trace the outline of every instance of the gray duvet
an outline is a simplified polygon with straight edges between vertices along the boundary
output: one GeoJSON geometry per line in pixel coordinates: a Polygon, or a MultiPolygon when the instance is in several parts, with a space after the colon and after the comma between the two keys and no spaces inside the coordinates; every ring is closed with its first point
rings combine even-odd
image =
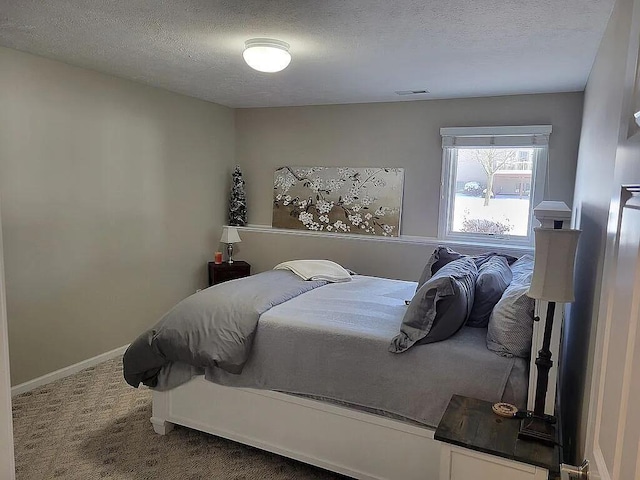
{"type": "Polygon", "coordinates": [[[266,272],[246,278],[227,282],[201,291],[183,300],[161,318],[155,326],[142,334],[130,345],[123,357],[124,377],[129,384],[135,387],[142,383],[151,387],[174,387],[207,368],[214,368],[235,374],[241,372],[249,356],[260,315],[275,306],[327,283],[323,281],[305,281],[290,271],[279,270],[266,272]],[[164,381],[172,371],[177,372],[171,381],[158,383],[158,374],[164,369],[164,381]]]}
{"type": "MultiPolygon", "coordinates": [[[[416,283],[361,276],[355,276],[350,283],[332,284],[308,292],[272,308],[261,316],[255,337],[252,352],[240,376],[216,367],[206,369],[206,378],[222,385],[274,390],[325,399],[383,414],[409,419],[430,426],[436,426],[452,394],[466,395],[490,401],[508,401],[524,407],[527,389],[526,360],[501,357],[486,349],[486,329],[464,328],[447,340],[426,345],[419,345],[400,355],[388,352],[389,341],[397,334],[406,308],[404,300],[412,297],[416,283]]],[[[176,364],[160,372],[158,385],[167,387],[188,378],[196,372],[185,364],[176,364]]]]}

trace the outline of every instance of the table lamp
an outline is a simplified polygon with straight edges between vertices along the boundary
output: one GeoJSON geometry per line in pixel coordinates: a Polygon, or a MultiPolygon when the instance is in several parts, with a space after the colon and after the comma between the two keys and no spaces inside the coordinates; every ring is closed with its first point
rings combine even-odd
{"type": "Polygon", "coordinates": [[[534,408],[522,421],[519,433],[519,438],[534,440],[549,444],[556,443],[555,426],[555,418],[544,413],[548,385],[549,371],[553,364],[551,357],[550,346],[556,302],[570,302],[574,301],[573,279],[576,250],[580,231],[562,228],[563,221],[556,221],[553,228],[544,227],[535,229],[535,248],[533,277],[527,295],[533,299],[548,301],[542,346],[535,361],[538,373],[536,386],[534,408]]]}
{"type": "Polygon", "coordinates": [[[233,243],[240,243],[241,239],[236,228],[232,226],[224,226],[220,242],[227,244],[228,263],[230,264],[233,263],[232,255],[233,253],[233,243]]]}

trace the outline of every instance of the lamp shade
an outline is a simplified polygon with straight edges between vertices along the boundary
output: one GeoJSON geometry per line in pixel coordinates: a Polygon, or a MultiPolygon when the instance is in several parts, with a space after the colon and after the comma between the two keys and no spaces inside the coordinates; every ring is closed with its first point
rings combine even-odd
{"type": "Polygon", "coordinates": [[[228,227],[223,227],[222,235],[220,241],[222,243],[230,244],[237,243],[241,242],[241,240],[237,230],[235,227],[230,226],[228,227]]]}
{"type": "Polygon", "coordinates": [[[556,302],[570,302],[574,301],[573,282],[575,256],[579,236],[581,232],[577,230],[563,229],[535,228],[535,249],[533,278],[527,295],[532,298],[556,302]]]}

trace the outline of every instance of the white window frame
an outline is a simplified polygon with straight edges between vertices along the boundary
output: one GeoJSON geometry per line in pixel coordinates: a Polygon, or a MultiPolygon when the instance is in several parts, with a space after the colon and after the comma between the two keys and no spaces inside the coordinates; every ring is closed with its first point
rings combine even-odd
{"type": "Polygon", "coordinates": [[[467,243],[485,243],[527,246],[533,245],[533,208],[545,199],[545,191],[547,187],[548,153],[549,136],[552,130],[552,125],[537,125],[533,126],[464,127],[440,128],[443,150],[438,239],[467,243]],[[452,231],[455,189],[454,168],[460,148],[481,148],[483,147],[506,148],[535,148],[534,168],[532,175],[529,211],[529,231],[527,236],[481,234],[452,231]]]}

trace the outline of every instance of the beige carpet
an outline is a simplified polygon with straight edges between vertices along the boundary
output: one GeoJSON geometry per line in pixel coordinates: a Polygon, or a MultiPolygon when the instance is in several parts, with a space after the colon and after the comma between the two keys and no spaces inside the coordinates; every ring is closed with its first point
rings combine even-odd
{"type": "Polygon", "coordinates": [[[124,382],[121,372],[121,359],[112,360],[14,398],[13,413],[17,480],[72,479],[209,479],[330,479],[345,478],[294,461],[213,436],[179,427],[166,436],[155,435],[149,420],[151,413],[151,395],[149,390],[133,389],[124,382]]]}

